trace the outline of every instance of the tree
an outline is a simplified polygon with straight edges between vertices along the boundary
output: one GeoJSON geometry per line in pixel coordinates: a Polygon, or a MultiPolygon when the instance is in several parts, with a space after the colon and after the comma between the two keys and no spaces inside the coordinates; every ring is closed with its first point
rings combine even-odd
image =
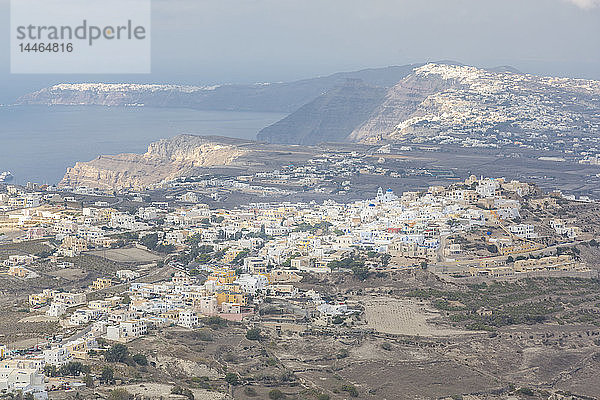
{"type": "Polygon", "coordinates": [[[60,367],[59,371],[58,371],[60,375],[67,376],[77,376],[83,373],[90,373],[90,367],[79,362],[70,362],[60,367]]]}
{"type": "Polygon", "coordinates": [[[90,374],[86,374],[84,380],[84,382],[87,388],[93,388],[94,386],[94,381],[90,374]]]}
{"type": "Polygon", "coordinates": [[[351,385],[343,385],[341,389],[346,392],[352,397],[358,397],[358,391],[355,386],[351,385]]]}
{"type": "Polygon", "coordinates": [[[532,396],[535,394],[533,390],[532,389],[527,387],[524,387],[517,390],[517,393],[522,394],[528,396],[532,396]]]}
{"type": "Polygon", "coordinates": [[[47,365],[44,366],[44,374],[49,377],[54,377],[58,375],[58,371],[56,366],[47,364],[47,365]]]}
{"type": "Polygon", "coordinates": [[[283,399],[285,398],[285,394],[278,389],[274,389],[270,391],[269,391],[268,395],[270,400],[278,400],[283,399]]]}
{"type": "Polygon", "coordinates": [[[142,245],[151,250],[155,249],[158,243],[158,234],[156,233],[152,233],[154,234],[149,234],[144,236],[140,241],[142,245]]]}
{"type": "Polygon", "coordinates": [[[129,355],[128,349],[125,345],[121,344],[114,344],[110,349],[105,352],[105,357],[106,361],[111,362],[125,362],[129,355]]]}
{"type": "Polygon", "coordinates": [[[229,384],[235,386],[235,385],[239,384],[239,378],[237,374],[236,373],[228,372],[225,377],[225,381],[229,384]]]}
{"type": "Polygon", "coordinates": [[[180,386],[176,386],[171,389],[171,393],[174,394],[178,395],[182,395],[186,397],[190,400],[194,400],[194,396],[192,392],[189,388],[184,388],[180,386]]]}
{"type": "Polygon", "coordinates": [[[390,254],[383,254],[381,257],[381,262],[383,267],[387,267],[388,266],[390,261],[392,257],[390,254]]]}
{"type": "Polygon", "coordinates": [[[253,329],[249,329],[246,333],[246,338],[249,340],[256,340],[256,341],[260,340],[261,336],[261,332],[259,328],[251,328],[253,329]]]}
{"type": "Polygon", "coordinates": [[[108,400],[131,400],[135,397],[128,392],[124,389],[120,388],[119,389],[115,389],[111,391],[108,397],[108,400]]]}
{"type": "Polygon", "coordinates": [[[148,364],[147,357],[144,355],[139,353],[137,354],[136,354],[132,357],[134,362],[139,365],[141,366],[145,366],[148,364]]]}
{"type": "Polygon", "coordinates": [[[356,265],[352,266],[352,271],[355,277],[363,281],[367,279],[369,274],[369,269],[363,264],[361,265],[356,265]]]}
{"type": "Polygon", "coordinates": [[[240,265],[243,263],[243,259],[248,256],[249,252],[249,250],[245,249],[236,255],[236,257],[232,260],[232,264],[236,265],[240,265]]]}
{"type": "Polygon", "coordinates": [[[113,381],[114,381],[114,372],[112,368],[107,366],[103,368],[100,379],[102,382],[109,383],[113,381]]]}

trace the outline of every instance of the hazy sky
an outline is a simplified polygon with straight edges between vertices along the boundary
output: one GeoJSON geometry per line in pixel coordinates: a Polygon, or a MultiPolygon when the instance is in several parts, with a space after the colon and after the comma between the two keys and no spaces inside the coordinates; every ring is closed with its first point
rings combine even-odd
{"type": "Polygon", "coordinates": [[[166,82],[199,84],[283,81],[328,74],[339,71],[444,59],[480,66],[512,65],[524,72],[600,79],[600,0],[209,0],[153,0],[152,43],[152,74],[100,76],[78,75],[10,75],[9,70],[9,0],[0,0],[0,16],[5,34],[0,37],[0,102],[9,102],[21,93],[55,83],[67,81],[105,81],[166,82]]]}

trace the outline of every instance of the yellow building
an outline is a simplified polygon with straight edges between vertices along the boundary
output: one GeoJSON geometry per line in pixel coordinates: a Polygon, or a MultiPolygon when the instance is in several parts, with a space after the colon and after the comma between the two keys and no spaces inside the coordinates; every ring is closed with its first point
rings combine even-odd
{"type": "Polygon", "coordinates": [[[216,294],[217,302],[220,306],[223,303],[232,303],[239,304],[243,306],[247,305],[246,304],[246,299],[244,295],[245,294],[240,293],[224,292],[220,292],[216,294]]]}
{"type": "Polygon", "coordinates": [[[219,269],[214,271],[211,275],[208,276],[208,280],[216,281],[222,284],[231,284],[237,279],[236,275],[235,270],[231,269],[219,269]]]}
{"type": "Polygon", "coordinates": [[[55,292],[55,291],[49,289],[45,289],[42,293],[32,294],[29,295],[29,304],[32,306],[37,306],[45,304],[52,298],[55,292]]]}
{"type": "Polygon", "coordinates": [[[179,314],[181,310],[177,309],[173,310],[170,310],[160,314],[160,317],[165,318],[169,320],[176,321],[179,319],[179,314]]]}
{"type": "Polygon", "coordinates": [[[80,253],[88,250],[87,243],[85,239],[73,236],[69,236],[64,239],[62,244],[61,244],[60,248],[71,252],[76,255],[80,254],[80,253]]]}
{"type": "Polygon", "coordinates": [[[501,247],[500,253],[504,255],[519,254],[525,253],[538,250],[543,248],[543,246],[539,244],[531,242],[527,242],[520,244],[511,246],[501,247]]]}
{"type": "Polygon", "coordinates": [[[27,269],[21,266],[10,266],[9,269],[8,274],[12,276],[20,278],[24,278],[28,276],[28,275],[32,272],[27,269]]]}
{"type": "Polygon", "coordinates": [[[93,290],[99,290],[111,287],[113,284],[112,280],[109,278],[97,278],[91,286],[93,290]]]}
{"type": "Polygon", "coordinates": [[[583,270],[587,269],[584,264],[576,261],[569,255],[561,255],[555,256],[543,257],[539,259],[532,259],[518,260],[514,262],[514,268],[515,272],[553,271],[557,270],[566,271],[583,270]]]}

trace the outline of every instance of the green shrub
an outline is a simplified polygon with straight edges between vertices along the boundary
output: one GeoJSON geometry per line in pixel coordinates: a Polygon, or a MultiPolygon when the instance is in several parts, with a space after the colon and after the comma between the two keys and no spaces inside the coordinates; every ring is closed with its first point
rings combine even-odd
{"type": "Polygon", "coordinates": [[[105,357],[106,361],[111,362],[126,362],[128,358],[129,354],[128,348],[122,344],[116,344],[112,346],[111,345],[110,349],[105,352],[105,357]]]}
{"type": "Polygon", "coordinates": [[[392,346],[389,342],[385,342],[381,344],[381,348],[387,351],[391,351],[392,350],[392,346]]]}
{"type": "Polygon", "coordinates": [[[524,387],[517,390],[517,393],[528,396],[532,396],[534,395],[534,391],[530,388],[524,387]]]}
{"type": "Polygon", "coordinates": [[[285,398],[285,394],[279,390],[278,389],[274,389],[270,391],[269,391],[268,395],[270,400],[278,400],[283,399],[285,398]]]}
{"type": "Polygon", "coordinates": [[[337,358],[340,359],[347,358],[349,355],[349,353],[347,349],[341,349],[336,355],[337,358]]]}
{"type": "Polygon", "coordinates": [[[148,364],[147,357],[144,355],[139,353],[137,354],[136,354],[132,357],[134,362],[139,365],[141,366],[145,366],[148,364]]]}
{"type": "Polygon", "coordinates": [[[256,341],[260,340],[261,336],[261,332],[259,328],[251,328],[253,329],[249,329],[246,333],[246,338],[250,340],[254,340],[256,341]]]}
{"type": "Polygon", "coordinates": [[[195,332],[195,338],[201,341],[213,341],[213,333],[208,329],[206,327],[195,332]]]}
{"type": "Polygon", "coordinates": [[[133,399],[133,395],[132,395],[124,389],[119,388],[111,391],[108,397],[108,400],[129,400],[133,399]]]}
{"type": "Polygon", "coordinates": [[[343,385],[341,389],[346,392],[352,397],[358,397],[358,391],[354,385],[350,385],[350,384],[348,385],[343,385]]]}
{"type": "Polygon", "coordinates": [[[225,377],[225,381],[229,384],[232,385],[236,386],[235,385],[239,384],[239,379],[237,374],[236,373],[228,372],[225,377]]]}

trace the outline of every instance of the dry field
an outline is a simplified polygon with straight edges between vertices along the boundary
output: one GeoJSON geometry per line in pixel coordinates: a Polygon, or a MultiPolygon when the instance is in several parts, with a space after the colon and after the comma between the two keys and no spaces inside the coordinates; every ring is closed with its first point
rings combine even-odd
{"type": "MultiPolygon", "coordinates": [[[[173,387],[172,385],[148,382],[136,384],[120,386],[131,394],[143,396],[153,400],[168,398],[173,387]]],[[[195,400],[220,400],[228,398],[226,394],[214,392],[202,389],[195,389],[192,390],[195,400]]]]}
{"type": "Polygon", "coordinates": [[[467,332],[455,329],[451,329],[434,324],[431,320],[440,316],[438,311],[428,307],[426,303],[410,300],[403,299],[385,298],[381,298],[362,298],[363,303],[365,310],[364,316],[368,327],[378,332],[387,334],[398,335],[406,335],[428,337],[435,337],[465,334],[467,332]]]}
{"type": "Polygon", "coordinates": [[[154,262],[162,259],[162,257],[148,251],[133,247],[135,248],[112,249],[89,251],[88,254],[108,259],[115,262],[124,263],[145,263],[154,262]]]}

